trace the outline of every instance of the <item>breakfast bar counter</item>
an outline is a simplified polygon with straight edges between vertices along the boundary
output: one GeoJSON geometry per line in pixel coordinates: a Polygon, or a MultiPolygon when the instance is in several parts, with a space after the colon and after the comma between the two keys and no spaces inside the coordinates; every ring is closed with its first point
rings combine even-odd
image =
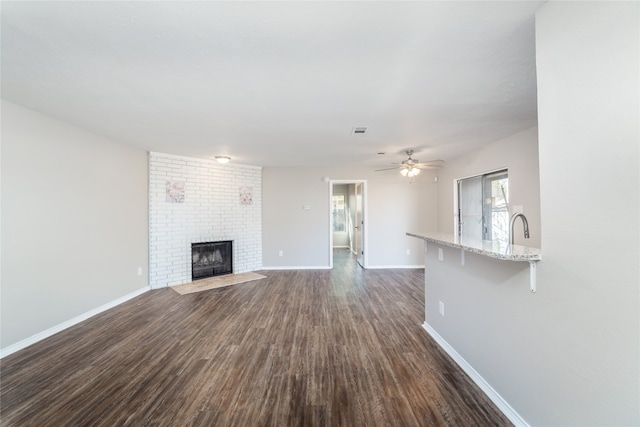
{"type": "Polygon", "coordinates": [[[434,232],[420,233],[406,232],[408,236],[424,239],[426,242],[430,242],[486,256],[503,260],[516,261],[537,261],[541,259],[541,249],[524,246],[510,244],[505,241],[488,241],[462,237],[451,234],[434,232]]]}
{"type": "Polygon", "coordinates": [[[429,243],[437,245],[449,247],[461,250],[461,264],[464,265],[464,251],[493,258],[506,261],[520,261],[529,262],[530,268],[530,286],[531,292],[535,292],[536,288],[536,262],[541,260],[541,249],[530,247],[510,244],[509,242],[496,240],[490,241],[457,236],[452,234],[434,232],[416,233],[407,231],[406,235],[425,240],[425,252],[429,243]]]}

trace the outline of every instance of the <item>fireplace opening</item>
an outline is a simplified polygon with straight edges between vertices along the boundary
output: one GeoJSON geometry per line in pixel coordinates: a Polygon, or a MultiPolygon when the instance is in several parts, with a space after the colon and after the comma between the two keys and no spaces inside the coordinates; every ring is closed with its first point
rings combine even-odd
{"type": "Polygon", "coordinates": [[[233,272],[232,263],[232,241],[219,241],[216,242],[192,243],[192,280],[200,279],[208,277],[230,274],[233,272]]]}

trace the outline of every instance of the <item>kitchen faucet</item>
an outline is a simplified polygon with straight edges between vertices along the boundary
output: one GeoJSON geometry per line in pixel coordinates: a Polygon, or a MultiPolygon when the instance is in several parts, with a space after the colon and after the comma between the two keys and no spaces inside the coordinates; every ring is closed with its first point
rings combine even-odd
{"type": "Polygon", "coordinates": [[[522,220],[524,228],[524,237],[528,239],[529,237],[529,233],[528,222],[524,214],[520,213],[515,213],[511,216],[510,223],[510,243],[514,245],[514,225],[517,218],[520,217],[522,220]]]}

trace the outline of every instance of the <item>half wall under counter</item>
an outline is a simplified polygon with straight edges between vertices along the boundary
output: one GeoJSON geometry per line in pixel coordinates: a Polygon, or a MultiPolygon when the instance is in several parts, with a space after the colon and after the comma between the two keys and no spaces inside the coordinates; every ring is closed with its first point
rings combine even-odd
{"type": "MultiPolygon", "coordinates": [[[[537,264],[541,259],[540,249],[501,242],[484,241],[462,238],[450,234],[433,232],[422,233],[406,232],[407,236],[424,240],[424,329],[498,407],[515,426],[529,426],[518,410],[524,407],[521,401],[508,402],[503,396],[513,396],[520,392],[521,385],[537,381],[521,369],[521,365],[513,363],[509,349],[513,346],[523,349],[526,355],[536,355],[536,349],[530,347],[529,337],[536,333],[534,319],[542,315],[546,294],[534,299],[525,284],[530,281],[531,291],[535,292],[536,270],[537,264]]],[[[535,364],[535,356],[526,362],[535,364]]]]}

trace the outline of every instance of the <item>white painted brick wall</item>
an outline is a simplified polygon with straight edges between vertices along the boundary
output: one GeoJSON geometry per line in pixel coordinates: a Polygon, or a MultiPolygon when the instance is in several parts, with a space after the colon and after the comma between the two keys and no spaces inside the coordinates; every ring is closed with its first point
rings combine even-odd
{"type": "Polygon", "coordinates": [[[258,167],[228,164],[222,165],[214,161],[182,157],[152,152],[149,156],[149,199],[150,285],[153,289],[191,282],[191,243],[211,241],[233,240],[233,269],[235,273],[259,270],[262,266],[262,169],[258,167]],[[183,181],[185,185],[185,203],[171,203],[166,200],[166,181],[183,181]],[[252,205],[240,205],[240,188],[245,186],[253,189],[252,205]]]}

